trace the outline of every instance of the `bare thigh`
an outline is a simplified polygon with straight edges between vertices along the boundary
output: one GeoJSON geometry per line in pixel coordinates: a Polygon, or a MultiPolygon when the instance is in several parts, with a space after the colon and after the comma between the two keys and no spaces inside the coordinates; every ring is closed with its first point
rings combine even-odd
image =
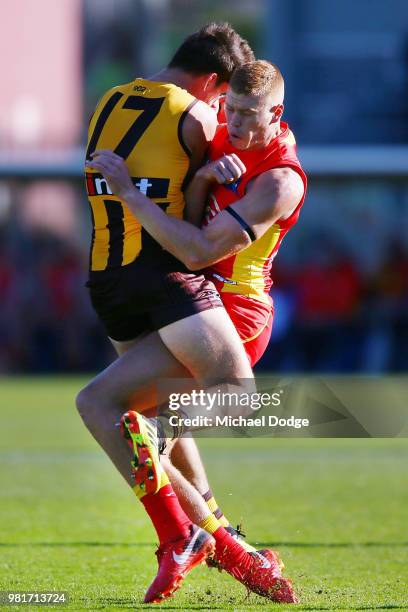
{"type": "Polygon", "coordinates": [[[148,408],[157,406],[157,381],[161,378],[191,378],[191,374],[172,354],[165,346],[157,332],[154,332],[126,343],[112,342],[119,355],[115,361],[92,380],[87,387],[95,390],[102,398],[121,404],[124,408],[129,408],[129,402],[137,404],[138,411],[142,411],[148,408]]]}
{"type": "Polygon", "coordinates": [[[216,383],[235,378],[251,378],[253,374],[239,337],[225,309],[218,308],[205,311],[183,319],[129,343],[115,343],[115,348],[122,353],[116,360],[89,383],[87,391],[95,391],[99,397],[112,401],[128,409],[130,404],[135,406],[139,411],[162,403],[162,399],[157,397],[157,381],[161,378],[194,378],[201,384],[216,383]]]}
{"type": "Polygon", "coordinates": [[[253,374],[242,343],[234,326],[226,311],[221,308],[207,310],[175,322],[159,330],[160,337],[167,348],[180,363],[189,370],[194,378],[201,383],[211,383],[233,378],[252,378],[253,374]]]}
{"type": "MultiPolygon", "coordinates": [[[[109,338],[119,357],[125,354],[128,350],[137,345],[144,351],[149,347],[154,347],[154,352],[150,353],[151,358],[156,357],[159,350],[161,353],[160,363],[156,364],[160,369],[160,373],[156,367],[156,376],[152,373],[150,381],[146,379],[142,388],[135,388],[127,399],[126,404],[126,409],[134,409],[140,412],[148,412],[152,409],[156,409],[160,401],[157,392],[157,378],[173,378],[182,379],[183,383],[183,387],[182,391],[188,392],[193,388],[194,384],[191,374],[168,350],[159,338],[151,338],[157,334],[146,333],[130,341],[120,342],[109,338]],[[141,343],[149,338],[148,342],[141,343]]],[[[139,374],[135,375],[135,384],[137,384],[136,379],[139,380],[139,374]]]]}

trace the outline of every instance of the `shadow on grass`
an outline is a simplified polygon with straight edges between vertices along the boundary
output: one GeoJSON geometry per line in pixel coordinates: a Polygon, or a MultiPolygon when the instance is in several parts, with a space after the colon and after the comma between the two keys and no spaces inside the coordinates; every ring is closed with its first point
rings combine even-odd
{"type": "MultiPolygon", "coordinates": [[[[102,597],[103,598],[96,599],[94,603],[95,609],[101,608],[112,607],[123,609],[132,609],[133,611],[141,609],[146,610],[151,609],[158,610],[158,604],[145,604],[140,601],[128,597],[124,598],[102,597]]],[[[225,610],[225,605],[219,605],[211,603],[211,606],[200,603],[187,603],[188,609],[192,609],[205,611],[209,610],[225,610]]],[[[160,608],[168,610],[183,610],[182,605],[169,605],[163,602],[160,607],[160,608]]],[[[85,607],[80,609],[90,609],[85,607]]]]}
{"type": "MultiPolygon", "coordinates": [[[[140,602],[128,599],[117,599],[110,597],[103,600],[98,600],[100,605],[116,606],[121,608],[135,610],[135,606],[140,605],[140,602]]],[[[211,604],[211,607],[200,604],[195,604],[189,603],[187,610],[225,610],[225,605],[217,605],[211,604]]],[[[171,606],[161,603],[160,608],[167,610],[183,610],[182,606],[169,605],[171,606]]],[[[157,604],[143,604],[140,609],[147,610],[157,610],[157,604]]]]}

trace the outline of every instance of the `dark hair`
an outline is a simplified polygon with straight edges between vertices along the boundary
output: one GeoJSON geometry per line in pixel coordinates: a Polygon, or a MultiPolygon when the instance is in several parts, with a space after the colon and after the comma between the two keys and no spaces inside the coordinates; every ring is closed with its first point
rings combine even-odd
{"type": "Polygon", "coordinates": [[[178,49],[168,65],[169,68],[179,68],[191,74],[199,76],[213,72],[218,75],[217,83],[229,82],[233,72],[236,67],[255,60],[254,54],[247,41],[242,38],[228,23],[210,23],[188,37],[184,41],[178,49]]]}

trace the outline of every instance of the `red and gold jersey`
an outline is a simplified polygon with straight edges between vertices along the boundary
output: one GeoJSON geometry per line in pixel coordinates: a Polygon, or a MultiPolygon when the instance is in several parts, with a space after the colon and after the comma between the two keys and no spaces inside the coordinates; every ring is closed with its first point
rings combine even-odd
{"type": "Polygon", "coordinates": [[[305,174],[296,155],[296,141],[287,124],[281,121],[281,132],[266,148],[250,150],[238,150],[230,143],[226,124],[220,126],[209,150],[209,159],[213,161],[226,154],[236,153],[246,166],[247,171],[239,180],[232,184],[215,184],[209,195],[203,226],[207,224],[223,209],[244,197],[249,182],[262,173],[277,167],[291,167],[300,175],[304,184],[304,195],[289,218],[277,221],[267,230],[263,236],[255,241],[248,247],[235,255],[216,263],[206,270],[206,274],[215,284],[221,295],[227,293],[240,294],[266,303],[270,303],[269,291],[272,284],[271,273],[273,260],[287,231],[296,223],[305,197],[307,182],[305,174]]]}
{"type": "MultiPolygon", "coordinates": [[[[184,206],[182,187],[189,165],[189,154],[181,138],[182,121],[196,100],[185,90],[173,84],[137,79],[132,82],[111,89],[101,99],[90,122],[87,152],[87,158],[96,149],[110,149],[125,159],[132,180],[140,191],[152,199],[170,215],[182,218],[184,206]]],[[[100,271],[126,265],[134,261],[145,247],[152,242],[126,204],[111,192],[108,184],[102,175],[90,169],[86,174],[86,186],[92,213],[93,237],[91,248],[90,267],[92,271],[100,271]]]]}

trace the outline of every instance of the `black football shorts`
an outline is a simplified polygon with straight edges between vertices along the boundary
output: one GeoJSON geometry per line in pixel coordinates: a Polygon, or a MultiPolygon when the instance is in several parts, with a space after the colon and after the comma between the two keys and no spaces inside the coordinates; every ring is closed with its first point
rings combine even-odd
{"type": "Polygon", "coordinates": [[[92,304],[109,337],[117,341],[128,341],[134,339],[144,332],[156,331],[172,323],[200,312],[223,306],[221,299],[213,283],[200,274],[195,274],[187,270],[181,262],[169,254],[165,252],[155,259],[139,257],[132,263],[122,267],[98,272],[91,271],[86,285],[89,289],[92,304]]]}

